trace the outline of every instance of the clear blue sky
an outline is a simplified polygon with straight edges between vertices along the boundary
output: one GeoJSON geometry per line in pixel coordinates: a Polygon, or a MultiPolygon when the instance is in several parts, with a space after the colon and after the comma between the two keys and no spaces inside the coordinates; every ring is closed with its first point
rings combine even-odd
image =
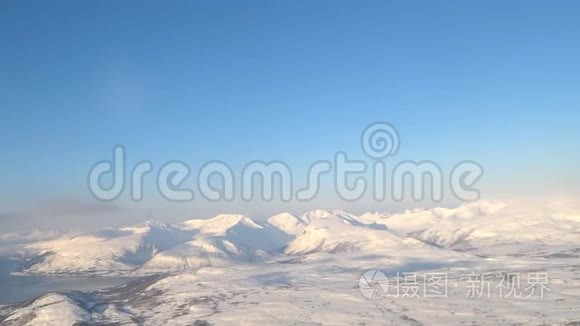
{"type": "MultiPolygon", "coordinates": [[[[330,159],[338,149],[362,159],[358,141],[363,127],[376,120],[388,121],[398,127],[403,142],[397,159],[434,160],[446,167],[466,158],[482,163],[487,171],[483,183],[487,196],[578,194],[580,157],[580,1],[171,1],[27,1],[5,0],[0,2],[0,146],[1,150],[0,227],[9,228],[24,221],[34,227],[40,212],[56,207],[55,215],[75,215],[73,210],[60,214],[58,208],[68,202],[91,203],[85,182],[88,169],[97,161],[109,158],[114,144],[125,144],[131,164],[146,158],[158,166],[168,160],[183,160],[195,167],[217,158],[238,167],[251,160],[282,160],[299,169],[318,159],[330,159]]],[[[168,216],[193,216],[238,209],[249,214],[267,214],[280,210],[298,211],[316,206],[342,206],[330,199],[305,205],[277,207],[255,203],[237,207],[202,202],[172,208],[168,216]]],[[[117,202],[126,216],[152,215],[163,220],[165,205],[148,199],[139,205],[117,202]]],[[[368,210],[389,210],[387,203],[368,210]]]]}

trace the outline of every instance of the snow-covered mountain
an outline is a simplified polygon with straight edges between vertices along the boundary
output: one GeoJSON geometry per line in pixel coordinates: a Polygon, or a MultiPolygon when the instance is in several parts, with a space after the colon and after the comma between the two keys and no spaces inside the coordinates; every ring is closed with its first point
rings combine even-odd
{"type": "Polygon", "coordinates": [[[386,225],[390,229],[400,234],[411,234],[426,230],[430,227],[446,221],[467,221],[479,217],[486,217],[493,216],[506,207],[505,203],[501,202],[479,201],[481,202],[467,203],[455,208],[437,207],[429,209],[408,209],[403,212],[394,214],[366,213],[361,216],[361,219],[386,225]]]}
{"type": "Polygon", "coordinates": [[[275,227],[289,235],[294,236],[298,235],[304,232],[307,222],[301,218],[288,213],[283,213],[272,216],[266,221],[274,227],[275,227]]]}
{"type": "Polygon", "coordinates": [[[288,244],[285,253],[292,255],[308,254],[318,252],[325,252],[332,253],[367,250],[390,250],[395,248],[408,247],[419,247],[425,245],[418,240],[394,234],[381,224],[364,222],[360,220],[355,216],[342,211],[333,211],[317,210],[304,214],[299,221],[303,221],[301,227],[302,232],[297,234],[296,238],[288,244]]]}
{"type": "Polygon", "coordinates": [[[376,219],[376,223],[383,224],[398,234],[410,236],[435,245],[459,249],[482,248],[491,245],[516,244],[564,245],[576,244],[580,238],[580,214],[576,211],[545,208],[540,210],[524,211],[520,209],[514,209],[505,203],[491,202],[477,202],[462,205],[456,208],[436,208],[425,210],[409,210],[399,214],[386,215],[376,219]]]}
{"type": "MultiPolygon", "coordinates": [[[[317,210],[298,215],[282,213],[259,222],[245,215],[225,214],[208,219],[193,219],[174,225],[150,222],[130,227],[72,234],[29,244],[26,249],[37,253],[25,263],[27,273],[50,275],[91,274],[128,274],[139,278],[123,286],[86,293],[70,291],[44,294],[25,302],[0,307],[0,324],[14,325],[81,324],[175,325],[244,324],[407,324],[412,325],[431,324],[435,320],[439,324],[577,324],[579,299],[580,211],[548,208],[523,212],[502,203],[478,202],[457,207],[409,210],[398,214],[368,213],[358,216],[337,210],[317,210]],[[399,273],[437,273],[446,275],[450,284],[446,298],[409,297],[385,298],[378,301],[368,299],[359,292],[361,274],[380,269],[392,283],[399,273]],[[517,274],[523,277],[534,271],[549,272],[548,290],[544,299],[519,297],[466,300],[466,292],[470,284],[465,276],[473,271],[487,275],[498,275],[517,274]]],[[[426,279],[417,278],[419,288],[427,287],[426,279]]],[[[395,290],[394,282],[389,289],[395,290]]]]}
{"type": "Polygon", "coordinates": [[[8,324],[23,324],[27,322],[37,325],[73,325],[90,321],[91,315],[87,310],[82,308],[86,302],[72,294],[50,293],[39,297],[26,304],[21,309],[15,310],[17,311],[1,322],[8,324]]]}
{"type": "Polygon", "coordinates": [[[577,243],[580,236],[580,217],[576,211],[545,210],[532,213],[523,213],[512,210],[504,203],[490,202],[479,202],[462,205],[456,208],[437,208],[422,210],[410,210],[397,214],[368,213],[358,216],[338,210],[315,210],[297,216],[287,213],[277,214],[260,223],[247,216],[236,214],[222,214],[209,219],[193,219],[174,225],[153,222],[117,229],[105,229],[87,233],[70,235],[51,240],[32,243],[25,248],[36,253],[24,263],[24,272],[32,274],[147,274],[185,270],[193,270],[207,266],[229,266],[242,263],[254,263],[270,260],[281,255],[306,255],[316,253],[334,253],[364,251],[384,253],[405,248],[442,247],[459,250],[469,250],[495,245],[512,245],[516,244],[533,245],[568,245],[577,243]]]}
{"type": "Polygon", "coordinates": [[[260,225],[247,216],[241,215],[229,215],[223,214],[207,220],[192,220],[184,222],[180,226],[182,230],[186,230],[193,235],[190,239],[172,248],[159,253],[141,267],[140,271],[145,273],[191,269],[195,269],[206,266],[225,266],[237,263],[252,262],[264,259],[283,248],[291,237],[279,229],[267,223],[260,225]]]}
{"type": "Polygon", "coordinates": [[[28,250],[36,250],[37,254],[26,261],[24,272],[34,274],[147,274],[200,268],[206,266],[225,266],[241,263],[253,263],[271,258],[275,255],[299,255],[318,252],[331,252],[370,250],[389,250],[393,248],[425,246],[420,241],[391,233],[384,225],[360,220],[354,215],[341,211],[316,210],[297,216],[287,213],[278,214],[260,223],[247,216],[235,214],[222,214],[210,219],[193,219],[174,225],[152,222],[136,226],[117,229],[106,229],[34,243],[27,246],[28,250]]]}
{"type": "Polygon", "coordinates": [[[141,225],[117,229],[104,229],[92,232],[63,237],[52,240],[34,243],[27,246],[28,250],[36,250],[37,254],[26,261],[25,265],[27,273],[38,274],[82,274],[86,273],[101,274],[121,274],[129,272],[137,268],[160,252],[169,249],[190,238],[192,233],[187,230],[177,228],[173,226],[155,222],[147,222],[141,225]]]}

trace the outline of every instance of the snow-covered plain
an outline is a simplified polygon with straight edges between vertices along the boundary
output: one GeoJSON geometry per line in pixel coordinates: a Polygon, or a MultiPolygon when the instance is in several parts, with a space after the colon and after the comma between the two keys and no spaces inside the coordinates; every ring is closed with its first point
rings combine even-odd
{"type": "Polygon", "coordinates": [[[316,325],[439,325],[443,324],[536,325],[547,324],[580,325],[580,212],[573,209],[549,208],[526,211],[499,202],[477,202],[450,209],[409,210],[398,214],[368,213],[357,216],[341,211],[316,210],[297,216],[285,212],[260,221],[241,215],[219,215],[210,219],[189,220],[176,225],[150,222],[130,227],[64,235],[57,238],[20,244],[20,248],[29,254],[20,273],[57,276],[76,275],[129,275],[141,278],[122,286],[88,293],[78,292],[49,293],[22,303],[0,307],[0,325],[140,324],[207,325],[299,324],[316,325]],[[378,270],[386,275],[388,283],[370,283],[370,288],[382,288],[383,294],[368,299],[360,290],[362,274],[370,270],[378,270]],[[445,279],[445,295],[428,296],[426,291],[431,274],[445,279]],[[542,296],[540,284],[530,287],[530,276],[547,275],[542,296]],[[507,283],[515,291],[510,296],[500,292],[507,283]],[[486,280],[474,285],[474,274],[486,280]]]}

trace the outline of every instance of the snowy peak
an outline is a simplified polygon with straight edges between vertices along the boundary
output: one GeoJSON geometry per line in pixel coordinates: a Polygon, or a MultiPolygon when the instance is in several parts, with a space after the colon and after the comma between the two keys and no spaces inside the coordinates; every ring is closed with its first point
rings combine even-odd
{"type": "Polygon", "coordinates": [[[220,215],[203,223],[196,223],[195,236],[189,241],[176,247],[158,254],[139,270],[145,273],[195,269],[208,266],[228,266],[235,263],[248,263],[267,258],[274,252],[285,246],[288,240],[288,235],[276,228],[260,226],[248,217],[241,215],[220,215]]]}
{"type": "Polygon", "coordinates": [[[399,248],[405,246],[424,246],[421,242],[416,240],[397,236],[393,234],[383,225],[372,223],[363,223],[354,215],[341,211],[326,212],[320,215],[321,211],[316,211],[316,215],[308,213],[304,215],[309,221],[304,229],[304,232],[291,242],[290,242],[284,253],[293,255],[320,252],[334,253],[367,250],[381,250],[395,248],[399,248]]]}
{"type": "Polygon", "coordinates": [[[235,226],[239,224],[243,224],[251,226],[257,226],[251,219],[243,215],[237,214],[222,214],[208,220],[201,228],[209,232],[222,232],[235,226]]]}
{"type": "Polygon", "coordinates": [[[385,218],[387,215],[377,212],[366,212],[362,214],[357,218],[362,222],[371,223],[375,223],[385,218]]]}
{"type": "Polygon", "coordinates": [[[20,309],[7,316],[5,320],[0,320],[0,323],[11,325],[72,325],[83,324],[91,322],[91,314],[82,307],[83,302],[71,296],[55,293],[51,293],[39,297],[25,304],[21,305],[20,309]]]}
{"type": "Polygon", "coordinates": [[[268,224],[269,224],[282,231],[290,235],[295,235],[299,234],[303,232],[306,224],[303,220],[291,214],[287,213],[281,213],[271,217],[267,220],[268,224]]]}
{"type": "Polygon", "coordinates": [[[196,229],[203,233],[211,233],[222,234],[226,232],[233,227],[242,225],[246,227],[258,229],[263,228],[255,222],[250,218],[244,215],[238,214],[220,214],[210,219],[202,220],[191,220],[181,223],[182,227],[190,229],[196,229]]]}
{"type": "Polygon", "coordinates": [[[165,223],[160,221],[152,220],[148,220],[144,222],[139,224],[138,224],[122,228],[119,229],[124,230],[133,230],[136,234],[137,232],[138,234],[139,230],[143,230],[140,232],[149,232],[152,230],[172,230],[176,229],[176,226],[171,224],[165,223]]]}
{"type": "Polygon", "coordinates": [[[270,225],[266,227],[260,225],[247,216],[239,214],[222,214],[206,220],[190,220],[176,226],[153,221],[118,229],[104,229],[68,237],[64,237],[49,241],[31,244],[30,249],[39,253],[27,261],[27,272],[35,274],[107,274],[111,273],[120,274],[158,270],[166,271],[191,267],[196,268],[213,265],[226,265],[232,262],[249,261],[254,260],[258,257],[266,257],[270,252],[278,250],[286,245],[290,236],[277,228],[270,225]]]}
{"type": "Polygon", "coordinates": [[[307,220],[319,218],[327,218],[333,215],[333,213],[332,212],[328,210],[318,209],[319,210],[315,210],[307,212],[302,215],[302,217],[306,218],[307,220]]]}
{"type": "Polygon", "coordinates": [[[311,222],[323,219],[330,219],[339,220],[345,223],[356,225],[361,224],[357,216],[348,213],[341,210],[314,210],[306,213],[301,216],[301,219],[307,224],[311,223],[311,222]]]}
{"type": "Polygon", "coordinates": [[[34,243],[27,248],[39,252],[26,262],[27,272],[35,274],[107,274],[111,273],[122,274],[132,271],[150,259],[160,251],[166,250],[186,241],[191,238],[191,232],[158,222],[147,222],[139,225],[117,229],[110,228],[56,239],[49,241],[34,243]]]}

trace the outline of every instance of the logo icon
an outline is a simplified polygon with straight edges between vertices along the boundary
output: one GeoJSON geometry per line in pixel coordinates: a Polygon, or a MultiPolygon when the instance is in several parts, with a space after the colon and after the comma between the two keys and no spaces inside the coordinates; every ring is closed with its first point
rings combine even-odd
{"type": "Polygon", "coordinates": [[[379,299],[385,297],[387,293],[389,285],[388,279],[386,275],[382,272],[377,270],[369,270],[362,275],[359,280],[359,289],[363,296],[369,299],[379,299]]]}

